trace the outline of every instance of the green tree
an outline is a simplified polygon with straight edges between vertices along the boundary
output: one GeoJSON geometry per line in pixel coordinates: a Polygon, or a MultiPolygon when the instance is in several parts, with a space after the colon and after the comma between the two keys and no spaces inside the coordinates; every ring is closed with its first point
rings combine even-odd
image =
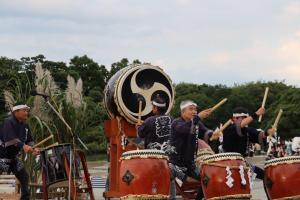
{"type": "MultiPolygon", "coordinates": [[[[93,93],[94,96],[95,94],[94,90],[96,89],[102,91],[94,98],[98,100],[101,99],[102,101],[103,91],[105,86],[108,73],[104,65],[100,65],[87,56],[85,55],[80,57],[78,56],[73,57],[70,62],[70,70],[71,70],[78,73],[82,79],[84,84],[83,89],[84,95],[89,96],[90,92],[94,92],[93,93]]],[[[73,77],[76,78],[80,78],[78,77],[73,77]]]]}

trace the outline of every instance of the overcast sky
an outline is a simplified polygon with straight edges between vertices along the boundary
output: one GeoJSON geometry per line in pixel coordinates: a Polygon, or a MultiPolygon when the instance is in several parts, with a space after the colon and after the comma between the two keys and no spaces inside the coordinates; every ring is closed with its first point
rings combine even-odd
{"type": "Polygon", "coordinates": [[[86,54],[100,64],[104,64],[109,68],[110,64],[124,58],[131,60],[137,59],[161,66],[170,76],[175,83],[184,82],[233,85],[253,81],[281,81],[285,79],[285,83],[300,86],[300,1],[292,0],[193,0],[93,0],[0,0],[0,55],[18,59],[23,56],[35,56],[39,54],[44,54],[48,60],[68,62],[73,56],[86,54]]]}

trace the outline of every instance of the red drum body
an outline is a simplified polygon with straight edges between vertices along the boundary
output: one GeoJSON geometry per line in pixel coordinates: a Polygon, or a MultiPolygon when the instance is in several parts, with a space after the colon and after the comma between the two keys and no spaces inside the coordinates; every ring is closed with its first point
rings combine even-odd
{"type": "Polygon", "coordinates": [[[268,195],[272,199],[276,199],[280,200],[287,199],[300,199],[300,188],[299,190],[300,182],[300,156],[288,156],[290,157],[285,157],[273,159],[266,161],[265,166],[265,178],[264,182],[268,195]]]}
{"type": "Polygon", "coordinates": [[[201,179],[202,189],[206,200],[231,199],[250,199],[251,197],[250,191],[249,174],[249,169],[246,165],[244,158],[238,153],[222,153],[218,154],[207,156],[203,159],[201,174],[201,179]]]}
{"type": "Polygon", "coordinates": [[[170,186],[170,174],[167,157],[163,151],[157,150],[136,150],[134,151],[128,151],[124,153],[121,158],[120,169],[120,177],[119,181],[120,185],[120,193],[125,196],[121,199],[133,199],[137,198],[142,199],[168,199],[169,192],[170,186]]]}

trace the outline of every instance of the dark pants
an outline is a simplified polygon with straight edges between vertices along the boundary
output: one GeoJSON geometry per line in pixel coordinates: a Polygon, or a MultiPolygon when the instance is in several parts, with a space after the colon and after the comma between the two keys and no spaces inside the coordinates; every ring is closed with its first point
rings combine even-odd
{"type": "Polygon", "coordinates": [[[19,180],[21,188],[21,198],[19,199],[24,200],[29,200],[30,198],[29,188],[28,185],[29,181],[29,177],[24,167],[19,171],[15,172],[13,172],[18,180],[19,180]]]}
{"type": "MultiPolygon", "coordinates": [[[[169,163],[169,167],[171,172],[171,185],[173,184],[172,182],[176,177],[182,181],[183,183],[186,182],[187,176],[191,177],[199,181],[200,181],[201,177],[200,176],[200,170],[199,168],[195,166],[195,167],[191,169],[187,169],[183,167],[179,167],[175,164],[169,163]]],[[[202,190],[202,188],[199,188],[197,195],[196,200],[201,200],[204,196],[202,190]]],[[[173,195],[171,191],[171,199],[174,198],[174,193],[173,195]]],[[[176,190],[175,192],[175,197],[176,195],[176,190]]]]}
{"type": "Polygon", "coordinates": [[[261,168],[253,165],[253,172],[257,174],[257,176],[256,177],[261,180],[264,180],[264,170],[261,168]]]}
{"type": "Polygon", "coordinates": [[[17,158],[13,159],[8,159],[4,161],[0,159],[0,171],[3,172],[12,172],[16,177],[19,180],[21,188],[21,200],[29,200],[30,198],[29,187],[28,189],[29,181],[29,177],[22,162],[17,158]]]}

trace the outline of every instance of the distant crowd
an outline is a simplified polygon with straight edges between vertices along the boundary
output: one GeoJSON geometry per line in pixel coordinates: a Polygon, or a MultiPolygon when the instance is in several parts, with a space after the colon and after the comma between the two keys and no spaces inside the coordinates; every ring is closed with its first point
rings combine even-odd
{"type": "Polygon", "coordinates": [[[299,155],[300,151],[300,137],[296,137],[292,139],[286,140],[281,140],[280,137],[276,138],[275,137],[271,137],[267,139],[267,160],[275,158],[277,158],[289,156],[294,156],[299,155]]]}

